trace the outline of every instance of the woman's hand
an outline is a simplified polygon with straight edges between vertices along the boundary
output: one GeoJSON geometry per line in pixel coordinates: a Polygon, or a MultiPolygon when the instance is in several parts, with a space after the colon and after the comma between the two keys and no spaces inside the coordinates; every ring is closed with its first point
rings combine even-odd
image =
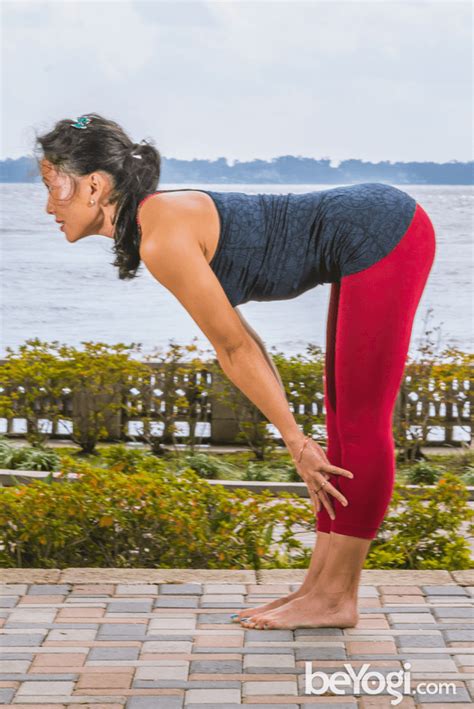
{"type": "Polygon", "coordinates": [[[348,500],[328,481],[331,474],[339,475],[352,479],[354,475],[349,471],[331,464],[321,446],[310,437],[305,437],[296,448],[290,450],[296,468],[301,478],[306,483],[316,516],[323,504],[331,519],[335,519],[335,515],[329,495],[331,495],[344,506],[348,506],[348,500]]]}

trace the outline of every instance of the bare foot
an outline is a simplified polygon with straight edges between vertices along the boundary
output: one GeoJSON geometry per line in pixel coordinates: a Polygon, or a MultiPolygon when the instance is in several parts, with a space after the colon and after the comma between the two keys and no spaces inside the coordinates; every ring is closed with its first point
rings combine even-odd
{"type": "Polygon", "coordinates": [[[247,621],[241,621],[242,626],[251,629],[288,629],[320,627],[332,627],[341,628],[354,627],[358,621],[356,601],[347,597],[343,597],[339,594],[333,598],[312,593],[308,593],[289,602],[282,607],[266,613],[257,613],[247,621]]]}
{"type": "Polygon", "coordinates": [[[303,588],[303,585],[296,591],[258,607],[242,609],[233,620],[232,622],[240,623],[242,618],[250,618],[273,610],[297,598],[301,597],[307,593],[307,588],[303,588]]]}

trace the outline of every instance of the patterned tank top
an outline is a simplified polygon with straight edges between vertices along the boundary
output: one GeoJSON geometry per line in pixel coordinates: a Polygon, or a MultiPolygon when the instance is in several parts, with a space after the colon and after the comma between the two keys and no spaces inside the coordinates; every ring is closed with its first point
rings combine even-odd
{"type": "MultiPolygon", "coordinates": [[[[362,183],[303,193],[273,194],[249,194],[242,192],[222,192],[189,188],[154,192],[193,191],[204,192],[212,198],[219,216],[220,230],[217,248],[209,265],[220,282],[230,302],[234,306],[248,302],[290,299],[320,284],[336,282],[343,277],[367,268],[388,254],[399,242],[410,225],[416,209],[416,200],[403,191],[385,183],[362,183]]],[[[140,204],[153,195],[149,194],[140,204]]]]}

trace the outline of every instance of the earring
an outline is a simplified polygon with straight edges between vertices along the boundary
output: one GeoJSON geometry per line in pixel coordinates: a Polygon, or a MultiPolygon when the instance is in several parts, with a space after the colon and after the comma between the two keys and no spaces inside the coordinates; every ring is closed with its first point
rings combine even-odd
{"type": "Polygon", "coordinates": [[[90,200],[89,203],[90,207],[91,206],[95,204],[95,200],[90,200]]]}

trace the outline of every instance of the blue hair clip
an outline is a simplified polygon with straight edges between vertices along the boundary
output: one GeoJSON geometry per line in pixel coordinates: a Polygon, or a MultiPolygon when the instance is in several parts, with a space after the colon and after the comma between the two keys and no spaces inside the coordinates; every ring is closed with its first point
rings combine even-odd
{"type": "Polygon", "coordinates": [[[87,125],[91,122],[91,119],[86,116],[81,116],[77,118],[75,123],[73,123],[69,124],[73,127],[80,129],[86,129],[87,125]]]}

